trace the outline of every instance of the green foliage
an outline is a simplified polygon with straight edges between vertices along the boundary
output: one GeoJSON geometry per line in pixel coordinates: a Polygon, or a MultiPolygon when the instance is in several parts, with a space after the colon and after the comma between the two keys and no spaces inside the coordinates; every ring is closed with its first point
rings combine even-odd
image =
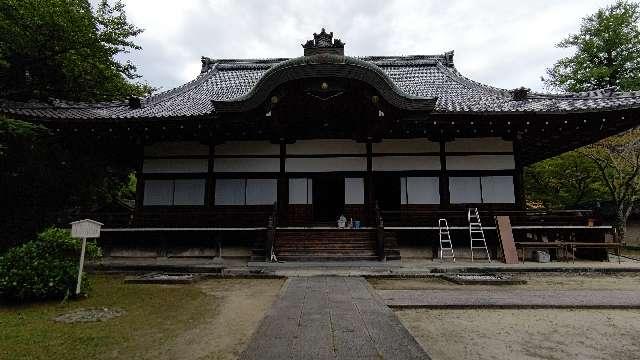
{"type": "Polygon", "coordinates": [[[133,95],[146,95],[153,89],[147,85],[129,81],[138,78],[136,67],[131,62],[122,63],[115,59],[117,55],[141,48],[131,40],[143,31],[128,23],[123,4],[118,0],[111,6],[107,0],[102,0],[94,11],[88,0],[1,0],[0,5],[0,96],[22,99],[55,97],[71,100],[93,101],[120,99],[133,95]]]}
{"type": "MultiPolygon", "coordinates": [[[[56,228],[49,228],[38,235],[36,240],[31,241],[10,250],[0,258],[0,293],[6,298],[19,301],[28,300],[61,299],[75,291],[81,245],[81,240],[72,238],[67,230],[56,228]]],[[[94,242],[88,242],[86,252],[85,259],[89,260],[101,257],[101,251],[94,242]]],[[[88,283],[82,288],[87,289],[88,283]]]]}
{"type": "Polygon", "coordinates": [[[20,149],[21,146],[32,147],[35,139],[47,133],[47,129],[45,127],[18,120],[10,120],[0,116],[0,160],[7,161],[10,159],[21,161],[20,155],[16,152],[22,152],[26,149],[20,149]],[[10,153],[10,148],[13,153],[10,153]]]}
{"type": "Polygon", "coordinates": [[[562,208],[572,209],[584,204],[608,200],[608,194],[595,164],[580,153],[573,151],[539,162],[528,167],[525,171],[525,190],[528,202],[542,205],[547,208],[564,209],[562,208]]]}
{"type": "MultiPolygon", "coordinates": [[[[120,61],[121,55],[141,48],[132,40],[143,31],[127,21],[124,5],[119,1],[100,1],[94,10],[88,0],[0,0],[0,97],[22,100],[55,97],[69,100],[94,101],[121,99],[133,95],[144,95],[152,90],[148,85],[132,82],[138,77],[135,66],[129,62],[120,61]]],[[[120,200],[134,198],[130,189],[131,155],[132,148],[111,143],[107,140],[88,139],[52,133],[47,128],[0,116],[0,224],[0,252],[34,236],[36,232],[49,225],[67,221],[68,216],[82,212],[90,212],[120,200]],[[63,210],[68,214],[60,217],[63,210]]]]}
{"type": "Polygon", "coordinates": [[[132,149],[126,146],[118,146],[105,142],[75,137],[67,137],[53,133],[46,128],[15,120],[0,117],[0,185],[0,197],[3,206],[0,206],[0,254],[4,250],[34,236],[39,231],[45,227],[68,220],[60,217],[63,210],[73,217],[74,211],[87,213],[123,199],[133,199],[135,192],[130,190],[132,162],[130,154],[132,149]]]}
{"type": "Polygon", "coordinates": [[[615,219],[614,223],[620,240],[624,238],[627,220],[634,206],[640,199],[640,128],[635,128],[625,132],[608,138],[580,149],[580,153],[591,161],[596,167],[615,207],[615,219]]]}
{"type": "Polygon", "coordinates": [[[577,52],[573,56],[562,58],[551,68],[547,69],[548,78],[544,80],[547,86],[554,89],[576,92],[612,87],[625,91],[630,90],[636,90],[640,88],[640,13],[639,4],[623,0],[619,0],[614,4],[599,10],[594,14],[583,18],[579,33],[570,35],[558,44],[558,48],[575,48],[577,52]]]}

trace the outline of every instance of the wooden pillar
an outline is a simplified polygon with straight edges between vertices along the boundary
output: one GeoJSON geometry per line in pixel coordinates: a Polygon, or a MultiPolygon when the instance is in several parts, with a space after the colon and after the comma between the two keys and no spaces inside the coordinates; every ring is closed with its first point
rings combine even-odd
{"type": "Polygon", "coordinates": [[[143,220],[144,194],[144,187],[145,189],[144,180],[145,182],[143,171],[144,159],[145,155],[144,152],[144,142],[142,142],[137,150],[136,168],[135,172],[136,180],[136,196],[134,216],[133,222],[137,223],[141,223],[143,220]]]}
{"type": "Polygon", "coordinates": [[[521,145],[520,140],[516,137],[513,141],[513,152],[515,167],[514,175],[513,177],[515,202],[516,206],[520,209],[524,209],[526,206],[526,201],[524,187],[524,167],[522,163],[521,149],[521,145]]]}
{"type": "Polygon", "coordinates": [[[209,144],[208,161],[207,175],[206,179],[205,198],[205,207],[213,208],[215,204],[215,182],[216,182],[214,170],[215,152],[215,142],[211,141],[209,144]]]}
{"type": "Polygon", "coordinates": [[[373,180],[372,163],[372,144],[370,140],[366,144],[366,175],[364,180],[365,200],[365,208],[367,220],[368,224],[373,224],[375,215],[375,197],[373,180]]]}
{"type": "Polygon", "coordinates": [[[440,165],[441,163],[439,182],[440,202],[441,208],[448,208],[450,205],[449,180],[447,169],[446,148],[446,140],[440,140],[440,165]]]}
{"type": "Polygon", "coordinates": [[[286,173],[286,142],[281,138],[280,147],[280,164],[278,180],[277,198],[278,200],[278,226],[285,226],[288,224],[289,182],[286,173]]]}

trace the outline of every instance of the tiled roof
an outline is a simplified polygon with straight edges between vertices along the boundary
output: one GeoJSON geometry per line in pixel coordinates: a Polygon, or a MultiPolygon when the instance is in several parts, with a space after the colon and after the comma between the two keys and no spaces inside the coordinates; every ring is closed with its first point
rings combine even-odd
{"type": "MultiPolygon", "coordinates": [[[[437,98],[435,113],[497,113],[536,112],[545,113],[595,111],[640,107],[640,92],[619,93],[605,90],[586,93],[556,94],[529,93],[523,100],[514,100],[513,91],[496,88],[475,82],[461,75],[453,65],[452,53],[441,55],[398,56],[375,56],[358,58],[378,66],[404,93],[423,98],[437,98]]],[[[184,117],[204,115],[214,112],[212,100],[219,101],[232,100],[248,94],[266,71],[277,64],[289,59],[239,59],[213,60],[203,57],[203,71],[197,78],[177,88],[142,99],[140,108],[130,108],[128,102],[90,103],[69,102],[54,100],[48,103],[38,102],[14,102],[0,99],[0,113],[19,115],[36,118],[81,119],[115,119],[184,117]]]]}

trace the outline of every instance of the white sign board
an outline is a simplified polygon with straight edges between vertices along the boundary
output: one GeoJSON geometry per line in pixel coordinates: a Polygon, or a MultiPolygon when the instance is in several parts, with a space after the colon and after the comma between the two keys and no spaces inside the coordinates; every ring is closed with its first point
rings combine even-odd
{"type": "Polygon", "coordinates": [[[87,219],[82,220],[71,222],[71,236],[75,238],[98,238],[100,235],[100,229],[103,224],[99,222],[93,220],[87,219]]]}
{"type": "Polygon", "coordinates": [[[76,295],[79,295],[81,291],[81,284],[83,267],[86,248],[86,238],[98,238],[100,234],[100,229],[103,224],[99,222],[93,220],[87,219],[71,222],[71,236],[75,238],[82,238],[81,252],[76,291],[76,295]]]}

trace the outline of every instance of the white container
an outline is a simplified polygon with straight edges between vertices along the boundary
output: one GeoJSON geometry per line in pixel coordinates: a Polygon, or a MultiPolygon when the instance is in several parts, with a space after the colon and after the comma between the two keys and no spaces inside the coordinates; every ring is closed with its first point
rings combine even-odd
{"type": "Polygon", "coordinates": [[[546,263],[550,262],[550,254],[544,251],[535,251],[534,253],[534,257],[536,261],[542,263],[546,263]]]}

